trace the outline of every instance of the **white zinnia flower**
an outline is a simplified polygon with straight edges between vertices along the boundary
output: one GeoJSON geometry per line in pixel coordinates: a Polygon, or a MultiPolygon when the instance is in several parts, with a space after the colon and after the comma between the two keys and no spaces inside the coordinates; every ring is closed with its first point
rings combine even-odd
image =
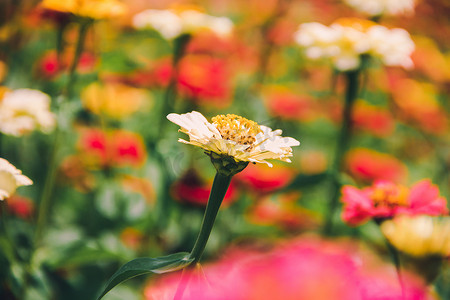
{"type": "Polygon", "coordinates": [[[0,157],[0,200],[3,200],[13,194],[19,186],[23,186],[30,185],[33,183],[29,178],[22,174],[22,172],[16,168],[6,160],[0,157]]]}
{"type": "Polygon", "coordinates": [[[365,13],[369,15],[374,16],[385,14],[390,15],[409,14],[413,12],[417,0],[343,0],[350,6],[357,10],[365,13]]]}
{"type": "Polygon", "coordinates": [[[3,99],[0,102],[0,132],[10,135],[19,136],[30,132],[36,129],[40,129],[44,132],[50,132],[54,127],[56,122],[55,116],[50,110],[50,97],[41,91],[29,89],[19,89],[10,92],[6,92],[3,99]]]}
{"type": "Polygon", "coordinates": [[[410,57],[415,48],[415,45],[407,31],[403,29],[397,28],[390,30],[383,26],[377,25],[370,28],[367,33],[369,37],[373,54],[374,56],[379,56],[383,63],[389,66],[401,66],[407,69],[413,68],[413,62],[410,57]]]}
{"type": "Polygon", "coordinates": [[[199,112],[194,111],[186,114],[178,114],[172,113],[167,116],[168,119],[181,127],[180,131],[189,135],[190,141],[179,139],[180,142],[200,147],[208,151],[221,155],[233,157],[237,161],[260,163],[265,163],[270,166],[273,165],[265,160],[267,159],[277,159],[282,161],[289,162],[292,155],[292,146],[297,146],[301,143],[290,137],[281,137],[282,130],[273,131],[268,127],[259,125],[255,122],[239,116],[230,114],[213,117],[211,123],[199,112]]]}
{"type": "Polygon", "coordinates": [[[172,39],[184,33],[192,33],[204,29],[210,30],[220,36],[226,36],[231,33],[233,26],[231,20],[225,17],[215,17],[193,10],[185,10],[178,13],[178,12],[171,10],[161,10],[149,9],[137,14],[133,18],[133,24],[137,29],[151,28],[157,31],[166,39],[172,39]]]}
{"type": "Polygon", "coordinates": [[[294,36],[295,41],[300,45],[306,48],[305,53],[308,58],[313,59],[326,58],[330,59],[338,70],[345,71],[356,69],[360,66],[362,54],[369,54],[375,57],[379,57],[383,63],[389,66],[401,66],[405,68],[412,68],[412,61],[410,56],[414,49],[414,43],[411,39],[408,32],[402,29],[389,29],[370,21],[351,18],[343,18],[328,26],[323,25],[315,22],[301,24],[294,36]]]}

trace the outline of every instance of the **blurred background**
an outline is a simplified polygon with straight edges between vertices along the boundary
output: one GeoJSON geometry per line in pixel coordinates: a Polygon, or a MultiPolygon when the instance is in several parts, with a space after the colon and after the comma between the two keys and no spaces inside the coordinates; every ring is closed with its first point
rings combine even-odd
{"type": "MultiPolygon", "coordinates": [[[[199,230],[215,171],[208,157],[200,149],[177,142],[178,138],[187,138],[165,117],[169,112],[184,113],[196,110],[210,118],[218,114],[234,113],[283,132],[301,142],[301,147],[294,147],[292,163],[275,162],[273,168],[261,164],[251,165],[233,178],[206,249],[203,262],[216,261],[234,248],[266,253],[280,242],[313,237],[312,249],[324,254],[304,270],[320,269],[335,257],[323,252],[322,243],[331,243],[340,254],[354,251],[362,261],[381,261],[391,273],[395,271],[382,235],[374,221],[356,227],[348,226],[341,219],[341,203],[330,212],[330,170],[339,173],[340,184],[363,188],[380,179],[407,186],[426,178],[439,188],[440,195],[448,199],[450,155],[449,147],[450,37],[450,3],[445,0],[414,0],[413,9],[394,14],[385,12],[371,15],[348,4],[353,1],[323,0],[254,0],[166,1],[122,0],[120,6],[112,1],[84,1],[87,8],[67,8],[55,1],[0,0],[0,99],[5,105],[0,108],[0,156],[14,165],[33,181],[33,185],[21,188],[1,204],[2,231],[0,242],[0,299],[94,299],[110,276],[124,263],[136,257],[154,257],[191,249],[199,230]],[[404,28],[416,46],[411,55],[412,69],[388,65],[374,58],[361,71],[359,90],[352,111],[348,143],[336,169],[336,148],[343,121],[342,112],[348,87],[344,70],[335,67],[330,59],[311,59],[294,38],[300,24],[314,21],[328,26],[341,17],[359,18],[390,28],[404,28]],[[190,9],[213,16],[229,18],[232,29],[224,35],[206,26],[193,26],[175,37],[167,36],[154,25],[139,25],[135,16],[148,9],[181,11],[190,9]],[[20,128],[6,126],[8,118],[1,115],[6,108],[7,97],[21,99],[23,107],[17,109],[16,116],[34,113],[35,126],[20,128]],[[49,99],[46,114],[28,103],[34,96],[49,99]],[[333,230],[325,235],[322,229],[327,222],[332,222],[333,230]]],[[[164,299],[153,296],[148,287],[158,286],[158,276],[150,275],[130,280],[111,291],[104,299],[164,299]]],[[[450,299],[448,252],[442,270],[431,285],[435,299],[450,299]]],[[[313,293],[292,299],[329,299],[329,294],[317,295],[313,293]]],[[[266,299],[255,294],[250,299],[266,299]]],[[[448,232],[441,240],[450,239],[448,232]]]]}

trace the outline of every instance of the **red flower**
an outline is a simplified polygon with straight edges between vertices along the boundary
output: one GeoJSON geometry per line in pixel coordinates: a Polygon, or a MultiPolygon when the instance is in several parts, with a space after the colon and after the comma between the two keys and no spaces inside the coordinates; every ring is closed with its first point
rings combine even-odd
{"type": "Polygon", "coordinates": [[[16,195],[12,195],[11,197],[7,198],[7,206],[9,211],[14,215],[24,219],[28,219],[29,218],[33,215],[35,207],[34,203],[31,199],[24,197],[16,195]]]}
{"type": "Polygon", "coordinates": [[[230,102],[231,89],[230,86],[230,75],[224,59],[217,58],[205,55],[191,55],[184,57],[179,63],[178,86],[180,93],[192,101],[204,104],[213,104],[214,106],[223,107],[227,106],[230,102]]]}
{"type": "Polygon", "coordinates": [[[288,120],[311,121],[317,118],[318,114],[314,100],[309,96],[303,95],[299,95],[281,87],[274,87],[268,91],[267,96],[267,104],[268,108],[272,115],[281,117],[288,120]]]}
{"type": "Polygon", "coordinates": [[[241,183],[250,188],[254,191],[258,193],[265,193],[273,191],[281,188],[287,185],[292,179],[294,175],[294,171],[290,168],[279,165],[275,168],[272,168],[264,164],[254,164],[250,165],[240,173],[236,175],[236,179],[241,183]]]}
{"type": "Polygon", "coordinates": [[[348,152],[345,159],[346,167],[352,176],[366,182],[371,182],[375,180],[386,180],[396,182],[402,182],[406,179],[408,172],[407,168],[401,161],[390,155],[377,152],[373,150],[362,148],[357,148],[348,152]]]}
{"type": "MultiPolygon", "coordinates": [[[[190,169],[182,176],[180,180],[175,183],[172,188],[173,197],[178,201],[195,205],[206,206],[208,201],[212,185],[212,183],[205,183],[204,181],[194,169],[190,169]]],[[[223,200],[223,206],[229,205],[237,199],[236,194],[237,194],[235,186],[232,181],[227,191],[223,200]]]]}
{"type": "Polygon", "coordinates": [[[123,130],[119,130],[112,132],[109,138],[110,148],[111,157],[110,158],[113,164],[119,166],[126,166],[128,165],[136,167],[140,166],[144,163],[146,154],[145,150],[145,146],[141,136],[135,133],[123,130]]]}
{"type": "Polygon", "coordinates": [[[101,167],[105,168],[113,166],[116,167],[129,166],[138,167],[144,163],[146,156],[145,146],[141,136],[135,133],[122,130],[117,130],[109,132],[105,132],[99,129],[87,129],[84,130],[80,139],[79,146],[86,163],[93,167],[101,167]]]}
{"type": "Polygon", "coordinates": [[[360,189],[350,186],[344,186],[342,189],[344,208],[342,216],[343,220],[351,225],[358,225],[370,219],[381,219],[390,218],[398,214],[418,215],[422,214],[431,215],[440,215],[447,214],[446,199],[439,196],[439,191],[437,187],[431,184],[430,180],[425,179],[418,182],[409,189],[404,186],[385,181],[376,181],[373,186],[360,189]]]}

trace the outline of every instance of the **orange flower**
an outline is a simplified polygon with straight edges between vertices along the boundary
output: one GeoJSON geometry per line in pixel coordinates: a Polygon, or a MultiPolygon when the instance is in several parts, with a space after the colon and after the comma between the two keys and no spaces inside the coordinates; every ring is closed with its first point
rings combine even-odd
{"type": "Polygon", "coordinates": [[[135,228],[131,227],[126,227],[120,234],[120,239],[125,246],[134,250],[137,250],[143,241],[144,235],[142,232],[135,228]]]}
{"type": "Polygon", "coordinates": [[[394,78],[391,82],[391,88],[394,101],[404,115],[405,119],[414,123],[427,132],[437,134],[443,134],[447,132],[449,124],[445,110],[442,107],[437,100],[437,93],[435,89],[431,84],[421,83],[411,79],[403,78],[394,78]]]}
{"type": "Polygon", "coordinates": [[[146,90],[136,88],[118,83],[107,83],[103,84],[95,82],[86,87],[82,92],[81,99],[84,107],[92,113],[100,115],[105,115],[111,118],[118,119],[123,119],[140,110],[148,99],[146,90]]]}
{"type": "Polygon", "coordinates": [[[276,226],[284,230],[288,230],[293,231],[301,229],[309,229],[318,227],[319,223],[319,218],[314,213],[296,205],[296,202],[300,196],[297,192],[286,194],[284,194],[277,197],[267,196],[257,201],[254,206],[251,207],[247,215],[250,222],[260,225],[269,225],[276,226]]]}
{"type": "Polygon", "coordinates": [[[66,0],[62,1],[58,0],[44,0],[41,4],[44,8],[58,11],[63,12],[72,13],[72,14],[93,19],[100,19],[111,18],[120,16],[124,14],[126,10],[126,6],[118,0],[66,0]]]}
{"type": "Polygon", "coordinates": [[[377,106],[371,105],[363,101],[358,101],[355,106],[354,110],[353,119],[354,124],[356,128],[365,130],[377,136],[381,137],[390,135],[394,129],[394,121],[391,115],[387,110],[377,106]]]}
{"type": "Polygon", "coordinates": [[[373,150],[362,148],[358,148],[350,151],[347,153],[345,161],[346,167],[352,176],[366,182],[371,182],[380,179],[396,182],[402,182],[407,178],[408,171],[405,165],[393,156],[377,152],[373,150]]]}
{"type": "Polygon", "coordinates": [[[272,115],[284,118],[290,120],[298,120],[304,122],[311,121],[318,117],[314,100],[310,96],[304,95],[300,95],[289,90],[289,89],[279,86],[275,86],[268,89],[266,93],[267,104],[268,108],[272,115]]]}

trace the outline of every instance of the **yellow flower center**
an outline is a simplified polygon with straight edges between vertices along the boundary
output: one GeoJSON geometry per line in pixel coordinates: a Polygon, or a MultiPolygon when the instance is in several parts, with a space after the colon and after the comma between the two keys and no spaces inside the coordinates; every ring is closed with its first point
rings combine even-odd
{"type": "Polygon", "coordinates": [[[244,145],[252,145],[256,140],[256,135],[262,131],[259,125],[255,122],[231,113],[226,115],[219,115],[212,118],[212,121],[219,131],[223,139],[235,141],[236,143],[244,145]]]}
{"type": "Polygon", "coordinates": [[[375,187],[371,194],[371,198],[375,207],[379,207],[381,206],[388,207],[392,208],[398,206],[408,206],[409,204],[408,198],[409,194],[409,189],[405,186],[390,184],[382,184],[382,185],[375,187]]]}
{"type": "Polygon", "coordinates": [[[338,24],[345,27],[350,27],[361,32],[366,32],[373,26],[377,24],[369,20],[367,20],[356,18],[340,18],[334,22],[334,24],[338,24]]]}

